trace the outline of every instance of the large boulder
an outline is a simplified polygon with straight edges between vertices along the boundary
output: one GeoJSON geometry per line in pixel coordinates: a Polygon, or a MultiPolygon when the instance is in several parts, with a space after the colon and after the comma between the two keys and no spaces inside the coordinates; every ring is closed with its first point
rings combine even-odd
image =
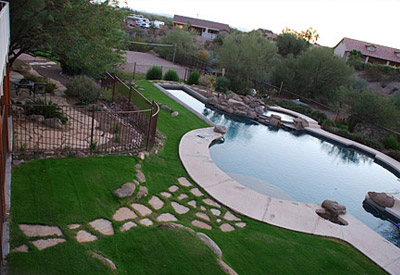
{"type": "Polygon", "coordinates": [[[114,191],[115,196],[122,198],[130,196],[134,193],[136,187],[134,183],[125,183],[119,188],[115,190],[114,191]]]}
{"type": "Polygon", "coordinates": [[[222,125],[218,125],[214,127],[214,132],[219,133],[224,135],[227,131],[227,128],[224,126],[222,125]]]}
{"type": "Polygon", "coordinates": [[[257,117],[257,113],[251,110],[247,110],[246,112],[246,116],[251,119],[256,119],[257,117]]]}
{"type": "Polygon", "coordinates": [[[299,117],[293,119],[294,125],[296,129],[296,130],[300,130],[304,129],[304,128],[309,126],[309,123],[305,120],[299,117]]]}
{"type": "Polygon", "coordinates": [[[387,193],[368,192],[368,195],[371,200],[380,206],[386,208],[386,207],[390,208],[394,206],[395,202],[394,198],[393,197],[386,194],[387,193]]]}
{"type": "Polygon", "coordinates": [[[218,103],[218,98],[215,96],[213,96],[207,99],[207,103],[211,105],[214,105],[218,103]]]}
{"type": "Polygon", "coordinates": [[[228,100],[228,104],[234,108],[238,108],[242,107],[247,108],[247,106],[241,101],[237,101],[239,100],[233,99],[232,98],[228,100]]]}
{"type": "Polygon", "coordinates": [[[271,117],[271,119],[269,121],[269,125],[270,125],[274,127],[280,127],[281,123],[281,120],[273,117],[271,117]]]}
{"type": "Polygon", "coordinates": [[[339,215],[346,214],[346,208],[345,206],[338,203],[338,202],[330,200],[325,200],[321,205],[324,209],[328,211],[334,215],[338,216],[339,215]]]}
{"type": "Polygon", "coordinates": [[[260,106],[259,106],[255,108],[256,113],[261,114],[265,113],[264,112],[264,107],[260,106]]]}
{"type": "Polygon", "coordinates": [[[64,129],[64,125],[63,124],[59,118],[48,118],[44,120],[44,124],[47,126],[51,127],[52,128],[60,129],[64,129]]]}

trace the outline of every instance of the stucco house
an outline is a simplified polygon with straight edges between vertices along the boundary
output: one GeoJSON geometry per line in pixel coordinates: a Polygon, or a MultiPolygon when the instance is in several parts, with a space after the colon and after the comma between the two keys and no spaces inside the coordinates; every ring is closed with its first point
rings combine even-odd
{"type": "Polygon", "coordinates": [[[356,50],[360,51],[365,61],[365,63],[369,62],[370,63],[395,66],[400,66],[400,49],[393,48],[376,44],[370,43],[348,38],[343,38],[334,48],[334,54],[341,57],[348,59],[349,55],[352,50],[356,50]]]}
{"type": "Polygon", "coordinates": [[[225,32],[229,33],[229,25],[201,19],[186,17],[178,15],[174,15],[173,22],[174,27],[182,28],[187,25],[189,28],[198,32],[199,36],[205,39],[210,40],[215,39],[218,33],[225,32]]]}

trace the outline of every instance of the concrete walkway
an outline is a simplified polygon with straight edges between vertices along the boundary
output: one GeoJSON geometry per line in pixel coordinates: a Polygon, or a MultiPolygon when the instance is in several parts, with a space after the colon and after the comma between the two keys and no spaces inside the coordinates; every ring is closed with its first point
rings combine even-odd
{"type": "MultiPolygon", "coordinates": [[[[241,214],[254,219],[284,228],[296,231],[341,239],[352,245],[388,272],[392,274],[400,274],[400,249],[395,246],[352,216],[348,214],[341,216],[349,223],[348,227],[334,224],[319,217],[314,211],[320,206],[310,203],[304,203],[282,200],[260,194],[241,185],[235,181],[215,165],[209,153],[209,147],[212,141],[222,136],[214,132],[212,127],[190,131],[182,137],[179,147],[180,158],[190,177],[212,197],[222,204],[241,214]]],[[[319,134],[324,134],[318,125],[313,122],[307,130],[313,129],[319,134]]],[[[383,156],[377,155],[377,157],[383,158],[383,156]]],[[[299,115],[293,112],[292,115],[299,115]]]]}

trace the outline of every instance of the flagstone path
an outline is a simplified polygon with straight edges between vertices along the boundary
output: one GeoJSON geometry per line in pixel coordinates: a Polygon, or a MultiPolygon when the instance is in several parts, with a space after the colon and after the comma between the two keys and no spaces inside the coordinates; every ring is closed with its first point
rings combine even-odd
{"type": "MultiPolygon", "coordinates": [[[[223,232],[231,232],[246,226],[246,222],[244,222],[230,211],[205,195],[199,188],[195,187],[184,177],[177,178],[177,184],[173,184],[166,190],[153,195],[149,198],[144,197],[138,202],[131,203],[129,206],[122,206],[115,210],[111,220],[122,223],[114,225],[112,221],[105,218],[99,218],[84,224],[70,224],[66,226],[67,230],[75,233],[75,237],[78,242],[93,242],[104,236],[111,236],[120,232],[126,232],[140,226],[157,226],[180,227],[194,232],[192,228],[182,225],[178,223],[183,216],[189,216],[191,220],[190,225],[194,228],[204,230],[220,230],[223,232]],[[176,213],[169,213],[169,209],[176,213]],[[93,229],[88,232],[89,227],[93,229]]],[[[56,226],[20,224],[19,228],[28,238],[35,238],[30,243],[21,245],[12,249],[12,252],[27,253],[35,248],[41,250],[54,246],[67,241],[60,227],[56,226]],[[41,236],[41,240],[36,238],[41,236]]],[[[136,165],[136,176],[139,177],[140,187],[146,188],[143,184],[147,181],[144,175],[140,170],[142,166],[136,165]]],[[[131,199],[136,200],[136,197],[132,193],[131,199]]],[[[201,235],[203,241],[208,238],[201,235]]],[[[214,242],[206,241],[207,245],[214,242]]],[[[136,194],[140,191],[136,189],[136,194]]]]}

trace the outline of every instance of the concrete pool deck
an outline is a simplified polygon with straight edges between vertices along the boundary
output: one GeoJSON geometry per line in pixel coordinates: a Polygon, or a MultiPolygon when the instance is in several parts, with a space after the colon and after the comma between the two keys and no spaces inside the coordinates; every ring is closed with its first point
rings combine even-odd
{"type": "MultiPolygon", "coordinates": [[[[350,225],[344,226],[334,224],[319,217],[314,211],[321,206],[311,203],[303,203],[278,199],[258,193],[239,184],[214,164],[209,152],[210,143],[223,135],[213,132],[214,127],[192,130],[182,137],[179,147],[179,156],[190,177],[212,197],[229,208],[238,213],[253,219],[273,225],[300,232],[340,239],[352,245],[389,273],[394,274],[400,274],[400,249],[385,239],[355,218],[348,214],[342,216],[350,225]]],[[[383,161],[392,162],[390,158],[375,150],[367,147],[360,150],[367,150],[383,161]]],[[[327,133],[316,124],[310,122],[310,127],[307,127],[306,131],[315,131],[315,134],[325,135],[327,133]]],[[[326,137],[341,143],[337,138],[344,139],[335,135],[326,137]]],[[[355,142],[351,141],[353,144],[342,143],[346,146],[353,146],[355,142]]],[[[297,112],[292,114],[298,116],[297,112]]],[[[388,164],[399,164],[394,162],[388,164]]]]}

